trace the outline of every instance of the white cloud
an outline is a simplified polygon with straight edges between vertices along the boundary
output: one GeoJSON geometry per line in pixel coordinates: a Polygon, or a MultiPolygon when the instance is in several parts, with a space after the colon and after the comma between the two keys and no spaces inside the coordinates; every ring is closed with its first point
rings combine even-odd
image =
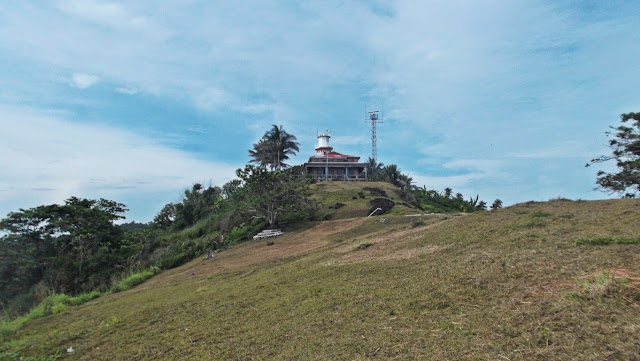
{"type": "Polygon", "coordinates": [[[230,94],[224,90],[219,88],[213,87],[209,87],[204,90],[197,99],[196,104],[199,108],[206,110],[220,110],[220,108],[229,105],[233,100],[230,94]]]}
{"type": "Polygon", "coordinates": [[[134,95],[140,92],[139,91],[137,88],[133,87],[118,87],[114,89],[114,90],[119,93],[129,95],[134,95]]]}
{"type": "Polygon", "coordinates": [[[86,20],[115,27],[129,26],[138,27],[146,26],[147,21],[144,17],[131,15],[121,4],[115,2],[111,2],[88,0],[61,0],[57,2],[56,7],[61,10],[86,20]]]}
{"type": "Polygon", "coordinates": [[[72,85],[78,88],[83,89],[90,87],[94,85],[100,81],[100,79],[98,76],[89,74],[81,73],[73,73],[71,79],[72,85]]]}
{"type": "Polygon", "coordinates": [[[418,186],[425,186],[429,189],[442,190],[448,187],[458,190],[463,189],[461,190],[469,189],[471,182],[486,178],[486,174],[478,172],[476,173],[471,173],[462,175],[448,176],[434,176],[415,174],[417,175],[411,175],[414,180],[414,184],[418,186]]]}
{"type": "Polygon", "coordinates": [[[0,106],[0,125],[4,131],[0,135],[0,172],[3,176],[0,185],[0,213],[50,202],[59,202],[73,195],[91,197],[117,197],[121,199],[135,198],[145,194],[163,192],[176,192],[196,181],[203,182],[210,180],[219,185],[233,178],[236,167],[223,163],[199,160],[192,154],[160,145],[151,140],[132,132],[99,125],[73,123],[55,115],[29,109],[0,106]]]}
{"type": "MultiPolygon", "coordinates": [[[[119,84],[135,84],[136,88],[124,87],[115,90],[127,94],[137,91],[206,111],[240,112],[245,118],[233,116],[223,120],[248,129],[243,138],[224,139],[231,147],[256,141],[272,123],[281,124],[304,141],[302,154],[312,153],[316,126],[334,128],[336,150],[366,156],[369,132],[359,117],[341,114],[371,103],[386,105],[386,125],[378,134],[380,160],[423,175],[434,184],[468,186],[484,182],[492,193],[508,189],[514,197],[530,197],[533,191],[514,188],[515,181],[540,186],[559,185],[554,196],[577,189],[587,195],[595,177],[575,182],[586,174],[572,167],[600,154],[607,123],[638,100],[628,85],[640,81],[640,71],[635,62],[640,54],[636,45],[633,2],[593,6],[594,11],[582,11],[582,5],[572,2],[398,1],[372,8],[356,2],[304,2],[288,6],[283,2],[255,1],[239,6],[233,2],[117,2],[88,0],[56,2],[56,9],[19,2],[10,7],[0,8],[0,49],[16,61],[43,69],[30,74],[65,74],[78,69],[119,84]],[[520,179],[504,182],[494,172],[506,172],[520,179]],[[543,169],[548,183],[534,183],[543,169]],[[341,147],[339,136],[355,146],[341,147]]],[[[10,91],[29,86],[38,90],[41,79],[7,81],[8,75],[0,74],[0,96],[22,100],[10,91]]],[[[91,78],[74,83],[75,87],[92,86],[91,78]]]]}
{"type": "Polygon", "coordinates": [[[545,147],[532,150],[525,150],[509,154],[509,156],[519,158],[542,158],[546,159],[563,158],[575,158],[586,159],[595,158],[598,154],[606,152],[606,147],[593,144],[598,142],[574,141],[562,141],[555,144],[551,144],[545,147]]]}

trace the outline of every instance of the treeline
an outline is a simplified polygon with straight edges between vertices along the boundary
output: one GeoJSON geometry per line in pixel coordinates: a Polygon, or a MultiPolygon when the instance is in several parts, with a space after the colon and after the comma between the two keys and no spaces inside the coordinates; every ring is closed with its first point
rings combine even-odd
{"type": "MultiPolygon", "coordinates": [[[[422,187],[413,187],[404,193],[403,198],[410,200],[421,206],[424,210],[435,213],[450,212],[463,212],[467,213],[487,210],[487,203],[479,199],[479,195],[465,199],[462,193],[454,193],[450,187],[441,192],[434,190],[429,190],[424,186],[422,187]]],[[[496,199],[490,208],[494,209],[502,208],[502,200],[496,199]]]]}
{"type": "Polygon", "coordinates": [[[12,212],[0,222],[0,232],[5,233],[0,239],[0,317],[7,319],[26,312],[36,304],[53,295],[62,294],[73,296],[96,292],[121,291],[123,281],[140,279],[136,275],[151,275],[158,270],[175,267],[211,250],[216,250],[246,239],[264,228],[281,220],[297,221],[311,218],[313,214],[313,203],[309,198],[308,182],[303,179],[289,179],[287,171],[268,172],[264,167],[248,166],[237,171],[238,178],[221,186],[204,186],[198,183],[186,190],[179,201],[165,205],[149,224],[131,223],[117,225],[116,221],[122,219],[128,208],[123,204],[103,199],[95,200],[72,197],[61,204],[46,205],[12,212]]]}
{"type": "MultiPolygon", "coordinates": [[[[394,164],[385,165],[382,163],[378,163],[372,158],[368,158],[367,163],[367,173],[369,181],[383,181],[396,185],[400,190],[400,196],[407,202],[434,213],[451,212],[473,212],[487,210],[487,203],[479,199],[478,195],[474,198],[465,199],[461,192],[454,195],[452,189],[448,187],[441,192],[436,190],[430,190],[425,187],[418,187],[413,184],[413,178],[406,174],[402,173],[398,166],[394,164]]],[[[497,209],[502,208],[502,200],[496,199],[491,206],[491,209],[497,209]]]]}

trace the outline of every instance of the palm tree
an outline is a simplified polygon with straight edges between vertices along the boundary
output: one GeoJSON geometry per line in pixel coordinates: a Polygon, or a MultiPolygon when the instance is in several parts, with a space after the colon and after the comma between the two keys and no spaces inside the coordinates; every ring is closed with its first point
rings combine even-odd
{"type": "Polygon", "coordinates": [[[383,163],[379,163],[374,159],[370,157],[369,157],[366,163],[366,168],[367,174],[370,180],[373,181],[377,181],[379,177],[378,174],[383,169],[384,165],[383,163]]]}
{"type": "Polygon", "coordinates": [[[491,206],[491,209],[494,210],[499,209],[503,207],[503,203],[502,200],[498,199],[496,199],[491,206]]]}
{"type": "Polygon", "coordinates": [[[401,175],[401,173],[396,164],[391,164],[386,166],[382,169],[382,176],[385,181],[391,183],[395,185],[398,185],[398,181],[401,175]]]}
{"type": "Polygon", "coordinates": [[[270,166],[273,171],[272,161],[274,158],[273,154],[274,152],[273,148],[269,142],[264,139],[262,139],[253,145],[253,148],[249,150],[249,155],[252,159],[249,161],[253,163],[259,163],[262,167],[270,166]]]}
{"type": "Polygon", "coordinates": [[[452,189],[448,187],[446,188],[445,188],[444,192],[444,196],[447,198],[451,198],[452,194],[452,189]]]}
{"type": "Polygon", "coordinates": [[[271,130],[267,131],[263,137],[266,140],[271,144],[274,158],[272,164],[274,169],[280,169],[283,167],[287,167],[289,166],[282,161],[289,159],[289,155],[296,155],[299,150],[299,144],[296,137],[288,133],[284,130],[282,125],[278,126],[274,124],[271,130]]]}
{"type": "Polygon", "coordinates": [[[262,138],[258,143],[254,144],[253,149],[249,150],[249,154],[252,159],[250,162],[258,163],[262,166],[269,166],[271,170],[284,168],[289,166],[283,162],[292,155],[296,155],[299,150],[299,144],[296,137],[286,132],[282,126],[273,125],[271,129],[264,134],[262,138]]]}
{"type": "Polygon", "coordinates": [[[401,174],[398,178],[398,183],[397,185],[403,190],[407,190],[411,188],[413,182],[413,178],[406,174],[401,174]]]}

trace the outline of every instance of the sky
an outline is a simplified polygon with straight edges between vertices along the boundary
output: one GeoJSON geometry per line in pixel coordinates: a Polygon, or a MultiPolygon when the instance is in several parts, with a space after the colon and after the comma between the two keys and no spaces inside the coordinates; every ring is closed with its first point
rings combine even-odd
{"type": "Polygon", "coordinates": [[[439,1],[128,1],[68,0],[35,2],[2,0],[0,4],[0,217],[18,209],[62,202],[71,196],[112,199],[128,205],[127,221],[149,222],[165,203],[178,201],[184,189],[196,182],[221,186],[249,161],[247,150],[274,124],[281,125],[300,141],[300,152],[289,164],[303,164],[314,152],[317,130],[330,129],[334,150],[367,158],[371,153],[370,125],[365,122],[365,110],[384,110],[384,123],[378,126],[378,160],[386,164],[395,164],[414,179],[416,185],[439,190],[450,187],[468,197],[476,194],[490,203],[498,197],[507,205],[531,200],[542,201],[558,197],[592,199],[615,197],[594,189],[597,169],[611,170],[611,164],[584,168],[588,160],[609,152],[605,130],[618,123],[620,113],[640,111],[640,32],[636,27],[640,1],[501,1],[497,0],[439,1]]]}

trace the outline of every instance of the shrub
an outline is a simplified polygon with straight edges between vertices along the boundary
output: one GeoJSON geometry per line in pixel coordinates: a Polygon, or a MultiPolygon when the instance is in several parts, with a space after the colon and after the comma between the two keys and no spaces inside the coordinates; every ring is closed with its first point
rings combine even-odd
{"type": "Polygon", "coordinates": [[[535,219],[530,221],[519,225],[520,228],[531,228],[546,227],[547,225],[547,223],[545,221],[537,219],[535,219]]]}
{"type": "Polygon", "coordinates": [[[13,320],[0,323],[0,336],[4,338],[11,334],[25,323],[30,320],[62,312],[70,306],[80,305],[103,295],[98,291],[93,291],[93,292],[81,294],[73,297],[63,294],[53,294],[47,297],[36,306],[32,308],[30,312],[13,320]]]}
{"type": "Polygon", "coordinates": [[[612,296],[616,293],[621,290],[622,285],[620,280],[616,279],[614,275],[603,270],[602,274],[596,277],[591,281],[587,281],[582,284],[583,290],[582,297],[590,300],[594,300],[612,296]]]}
{"type": "Polygon", "coordinates": [[[531,217],[535,218],[548,217],[552,216],[552,213],[547,212],[539,210],[531,213],[531,217]]]}
{"type": "Polygon", "coordinates": [[[374,244],[365,240],[362,240],[354,249],[354,251],[364,250],[372,246],[374,244]]]}
{"type": "Polygon", "coordinates": [[[111,289],[111,292],[115,293],[125,291],[130,289],[142,283],[153,276],[159,272],[159,267],[151,267],[150,269],[143,271],[139,273],[132,274],[120,281],[114,284],[111,289]]]}
{"type": "Polygon", "coordinates": [[[247,234],[248,230],[246,226],[241,226],[239,227],[235,227],[228,233],[226,238],[228,238],[230,242],[231,241],[239,241],[249,236],[247,234]]]}

